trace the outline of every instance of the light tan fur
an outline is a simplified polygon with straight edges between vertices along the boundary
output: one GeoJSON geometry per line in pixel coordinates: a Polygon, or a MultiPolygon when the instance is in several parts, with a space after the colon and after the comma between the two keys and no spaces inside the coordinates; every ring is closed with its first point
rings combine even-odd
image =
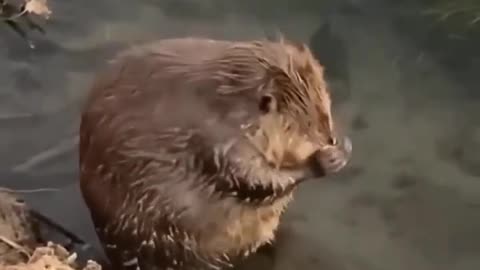
{"type": "Polygon", "coordinates": [[[316,151],[328,147],[328,139],[335,139],[335,135],[331,111],[331,101],[327,84],[324,78],[323,68],[317,61],[307,46],[303,44],[294,44],[281,38],[280,42],[255,42],[238,45],[219,61],[224,64],[236,61],[240,62],[234,74],[229,74],[227,69],[222,69],[221,79],[230,78],[235,78],[236,85],[224,85],[218,92],[230,94],[252,88],[253,83],[259,85],[258,90],[261,94],[270,93],[277,100],[278,111],[271,112],[258,118],[256,124],[257,128],[246,135],[270,163],[277,168],[295,168],[303,166],[307,158],[316,151]],[[255,66],[256,61],[261,64],[255,66]]]}

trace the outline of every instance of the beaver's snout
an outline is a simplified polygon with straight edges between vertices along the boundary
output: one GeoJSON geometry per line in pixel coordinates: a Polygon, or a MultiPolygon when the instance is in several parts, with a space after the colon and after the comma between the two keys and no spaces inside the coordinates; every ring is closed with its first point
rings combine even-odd
{"type": "Polygon", "coordinates": [[[318,151],[313,155],[315,156],[314,161],[315,161],[319,176],[322,176],[338,172],[347,164],[350,159],[352,151],[352,144],[351,140],[347,137],[342,137],[334,146],[330,146],[324,149],[318,151]]]}

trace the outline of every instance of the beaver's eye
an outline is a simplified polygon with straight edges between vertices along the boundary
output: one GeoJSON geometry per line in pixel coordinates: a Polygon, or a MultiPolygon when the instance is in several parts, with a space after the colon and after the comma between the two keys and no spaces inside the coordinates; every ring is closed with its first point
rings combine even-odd
{"type": "Polygon", "coordinates": [[[277,107],[275,98],[271,95],[267,94],[262,96],[259,103],[259,109],[264,113],[266,113],[277,110],[276,106],[277,107]]]}
{"type": "Polygon", "coordinates": [[[259,108],[262,112],[267,113],[269,110],[269,105],[271,101],[271,96],[262,96],[259,104],[259,108]]]}

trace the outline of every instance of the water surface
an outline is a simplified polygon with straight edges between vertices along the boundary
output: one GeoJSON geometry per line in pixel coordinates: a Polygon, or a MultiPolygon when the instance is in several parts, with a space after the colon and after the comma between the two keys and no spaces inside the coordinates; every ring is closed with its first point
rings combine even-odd
{"type": "Polygon", "coordinates": [[[326,70],[334,94],[335,110],[341,123],[351,135],[354,145],[354,157],[348,169],[334,178],[308,183],[300,189],[286,217],[284,239],[268,263],[272,269],[375,270],[425,270],[480,269],[480,106],[478,69],[480,65],[478,50],[480,36],[448,33],[430,18],[418,15],[422,9],[417,1],[398,2],[385,0],[315,1],[295,1],[141,0],[95,0],[71,1],[49,0],[54,15],[46,27],[47,37],[35,36],[37,50],[32,50],[6,27],[0,28],[0,78],[2,85],[0,92],[0,184],[15,188],[31,188],[50,187],[61,188],[59,192],[26,194],[27,200],[37,209],[95,245],[96,240],[77,188],[77,155],[72,141],[78,128],[79,108],[94,75],[117,50],[146,41],[162,38],[191,35],[230,39],[246,39],[264,37],[279,31],[289,38],[310,44],[326,70]],[[43,158],[40,154],[52,148],[63,150],[43,162],[32,162],[43,158]]]}

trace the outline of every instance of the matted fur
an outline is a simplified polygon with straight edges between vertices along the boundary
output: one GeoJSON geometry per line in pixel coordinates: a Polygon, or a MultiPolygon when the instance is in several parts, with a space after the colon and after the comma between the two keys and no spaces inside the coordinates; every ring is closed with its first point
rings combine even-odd
{"type": "MultiPolygon", "coordinates": [[[[334,127],[331,112],[331,101],[327,83],[324,78],[323,68],[314,57],[309,48],[304,44],[296,44],[281,37],[278,41],[229,42],[213,40],[203,40],[202,44],[198,43],[198,39],[193,38],[185,39],[173,39],[162,43],[162,46],[154,46],[148,47],[154,50],[154,57],[170,62],[165,72],[172,74],[186,74],[184,79],[193,84],[201,83],[205,78],[216,81],[218,86],[216,92],[222,95],[251,95],[260,96],[269,92],[278,100],[279,113],[256,118],[256,126],[261,128],[248,136],[271,163],[278,167],[284,166],[291,167],[302,165],[306,158],[315,151],[326,146],[330,138],[335,138],[334,127]],[[198,51],[185,53],[192,42],[198,47],[198,51]]],[[[138,52],[143,52],[139,47],[138,52]]]]}
{"type": "Polygon", "coordinates": [[[306,177],[319,176],[307,161],[316,152],[336,148],[330,141],[335,134],[331,115],[330,98],[321,67],[307,47],[282,40],[277,42],[267,41],[234,42],[192,38],[166,40],[132,49],[117,56],[106,71],[98,76],[83,111],[80,132],[80,150],[81,190],[105,249],[118,269],[140,266],[144,269],[216,269],[229,263],[229,259],[255,251],[260,246],[272,240],[282,213],[287,205],[297,184],[306,177]],[[259,108],[260,99],[267,95],[274,97],[273,110],[266,112],[259,108]]]}
{"type": "Polygon", "coordinates": [[[295,167],[302,164],[313,152],[326,146],[329,139],[335,137],[333,122],[331,114],[331,98],[324,79],[323,68],[316,60],[308,47],[303,44],[295,44],[282,38],[278,42],[258,41],[236,44],[228,49],[224,55],[207,63],[208,68],[212,70],[216,79],[222,82],[230,82],[219,87],[218,92],[222,94],[238,94],[242,92],[255,90],[260,94],[271,93],[278,102],[278,111],[259,117],[258,122],[259,129],[249,136],[265,157],[278,168],[283,167],[295,167]]]}

